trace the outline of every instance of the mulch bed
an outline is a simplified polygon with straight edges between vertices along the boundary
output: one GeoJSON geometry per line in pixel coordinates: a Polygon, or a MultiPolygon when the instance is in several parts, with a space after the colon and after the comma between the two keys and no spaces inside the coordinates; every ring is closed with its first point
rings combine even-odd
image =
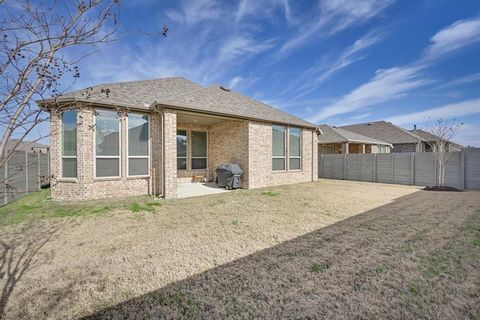
{"type": "Polygon", "coordinates": [[[461,192],[462,190],[453,187],[445,186],[427,186],[421,190],[430,191],[446,191],[457,192],[461,192]]]}

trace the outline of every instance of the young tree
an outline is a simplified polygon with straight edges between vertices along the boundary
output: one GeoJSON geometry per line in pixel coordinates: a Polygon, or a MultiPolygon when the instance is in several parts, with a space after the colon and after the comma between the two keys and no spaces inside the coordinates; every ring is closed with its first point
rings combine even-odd
{"type": "Polygon", "coordinates": [[[456,120],[450,120],[440,119],[438,120],[429,122],[425,130],[432,136],[428,139],[423,139],[432,149],[437,165],[437,180],[436,185],[441,187],[445,186],[445,172],[446,164],[452,155],[449,151],[452,139],[456,136],[463,124],[464,123],[457,123],[456,120]]]}
{"type": "Polygon", "coordinates": [[[56,1],[52,0],[39,1],[19,0],[0,0],[0,137],[0,167],[4,165],[19,144],[41,123],[49,118],[32,100],[47,97],[55,97],[61,94],[59,89],[81,77],[77,64],[84,56],[71,59],[67,58],[66,50],[84,47],[91,49],[96,45],[113,41],[118,39],[118,20],[119,0],[91,0],[87,1],[73,0],[56,1]],[[6,144],[13,140],[8,149],[6,144]]]}

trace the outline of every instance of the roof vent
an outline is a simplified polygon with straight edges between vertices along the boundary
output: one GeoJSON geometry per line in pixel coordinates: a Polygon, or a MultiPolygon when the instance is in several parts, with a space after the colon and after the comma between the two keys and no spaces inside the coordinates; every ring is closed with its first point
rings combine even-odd
{"type": "Polygon", "coordinates": [[[371,123],[367,123],[367,126],[371,126],[373,124],[371,123]]]}
{"type": "Polygon", "coordinates": [[[222,86],[220,86],[220,90],[221,89],[225,91],[230,92],[231,90],[232,89],[222,86]]]}

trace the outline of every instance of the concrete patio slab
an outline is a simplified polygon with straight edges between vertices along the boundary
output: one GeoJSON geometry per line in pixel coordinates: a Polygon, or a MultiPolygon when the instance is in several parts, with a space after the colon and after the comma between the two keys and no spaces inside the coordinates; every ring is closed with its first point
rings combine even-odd
{"type": "Polygon", "coordinates": [[[220,187],[214,182],[210,182],[206,183],[182,183],[178,185],[177,190],[177,198],[185,198],[198,196],[228,192],[228,190],[224,188],[220,187]]]}

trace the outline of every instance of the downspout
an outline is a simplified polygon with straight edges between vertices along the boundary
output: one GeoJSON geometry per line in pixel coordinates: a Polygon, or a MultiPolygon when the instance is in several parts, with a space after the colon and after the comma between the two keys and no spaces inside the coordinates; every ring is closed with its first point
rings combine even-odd
{"type": "Polygon", "coordinates": [[[161,180],[160,178],[161,186],[161,192],[160,196],[164,197],[165,191],[165,163],[164,159],[165,149],[164,126],[165,128],[164,121],[164,114],[159,112],[161,119],[161,145],[162,143],[160,159],[161,171],[161,180]]]}
{"type": "MultiPolygon", "coordinates": [[[[314,143],[314,135],[316,134],[316,130],[312,130],[312,158],[311,175],[311,181],[315,181],[314,172],[314,150],[315,152],[314,143]]],[[[318,164],[318,160],[317,158],[317,162],[318,164]]],[[[318,158],[318,153],[317,156],[318,158]]],[[[318,172],[317,175],[318,177],[318,172]]],[[[318,171],[318,168],[317,169],[318,171]]]]}

